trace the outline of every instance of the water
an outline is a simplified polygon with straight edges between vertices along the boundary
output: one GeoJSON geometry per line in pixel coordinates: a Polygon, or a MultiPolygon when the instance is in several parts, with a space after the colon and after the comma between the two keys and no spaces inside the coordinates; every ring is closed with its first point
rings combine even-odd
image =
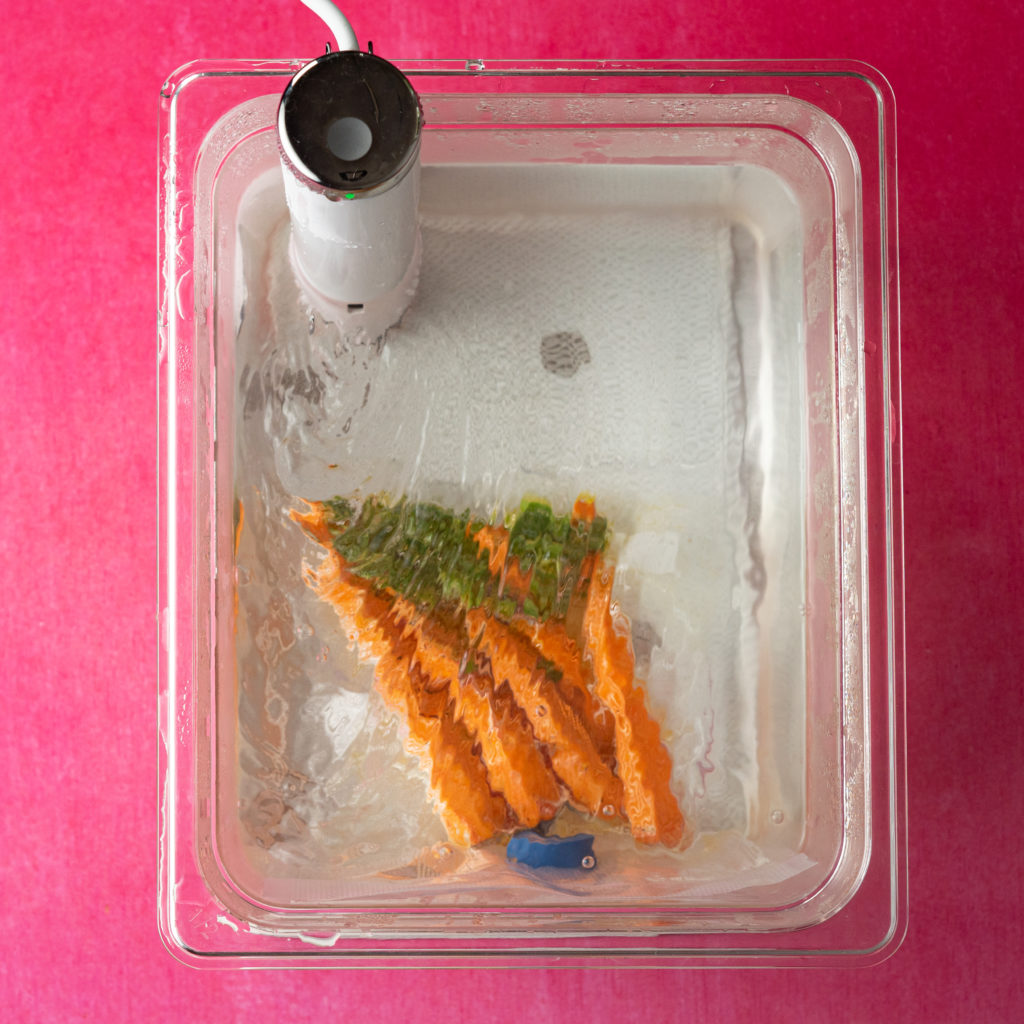
{"type": "MultiPolygon", "coordinates": [[[[346,334],[310,308],[297,289],[287,257],[288,228],[279,182],[271,174],[254,189],[239,224],[244,300],[235,346],[234,494],[245,511],[237,556],[240,797],[244,838],[280,898],[308,898],[332,900],[389,891],[446,838],[427,801],[416,762],[402,750],[400,730],[372,690],[372,672],[348,649],[334,616],[301,582],[301,567],[319,554],[286,515],[304,499],[381,492],[436,502],[489,517],[536,495],[564,513],[581,491],[592,494],[614,530],[608,556],[618,564],[616,596],[633,621],[638,667],[673,760],[673,787],[690,822],[704,836],[687,855],[635,851],[632,840],[606,837],[602,862],[617,869],[597,881],[611,898],[626,879],[661,899],[688,877],[707,886],[714,862],[747,878],[770,860],[757,844],[761,774],[778,773],[799,829],[802,743],[801,623],[783,609],[799,606],[803,571],[799,417],[782,411],[780,398],[799,388],[800,361],[782,336],[800,253],[771,242],[731,200],[742,172],[730,167],[424,167],[422,217],[424,258],[419,290],[402,323],[380,338],[346,334]],[[758,753],[758,695],[766,668],[794,715],[786,764],[768,764],[758,753]]],[[[491,855],[473,852],[473,882],[460,855],[459,870],[418,870],[418,885],[458,885],[461,892],[524,887],[491,855]]],[[[764,196],[778,222],[777,200],[766,182],[764,196]]]]}

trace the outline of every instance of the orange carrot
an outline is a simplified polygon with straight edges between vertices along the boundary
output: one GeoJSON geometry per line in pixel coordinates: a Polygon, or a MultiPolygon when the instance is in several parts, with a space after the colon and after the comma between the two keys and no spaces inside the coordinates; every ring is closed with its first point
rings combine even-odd
{"type": "Polygon", "coordinates": [[[406,598],[396,596],[393,602],[393,613],[402,630],[402,635],[413,642],[416,652],[416,660],[423,671],[437,681],[446,683],[453,692],[457,686],[462,664],[462,634],[451,628],[447,628],[437,620],[422,613],[406,598]]]}
{"type": "Polygon", "coordinates": [[[508,829],[511,824],[507,806],[502,798],[489,790],[484,763],[472,752],[473,741],[462,724],[454,720],[450,706],[446,706],[440,717],[428,717],[417,713],[418,698],[410,684],[409,652],[383,653],[378,663],[376,673],[377,687],[390,707],[403,715],[408,729],[407,747],[420,758],[422,767],[428,773],[434,805],[451,841],[462,846],[472,846],[508,829]]]}
{"type": "Polygon", "coordinates": [[[291,519],[304,529],[307,533],[324,546],[330,548],[331,544],[331,535],[327,523],[325,506],[321,502],[307,503],[308,511],[303,513],[293,509],[289,514],[291,519]]]}
{"type": "Polygon", "coordinates": [[[509,540],[509,532],[507,528],[490,525],[485,525],[472,534],[472,538],[476,543],[481,553],[486,552],[488,556],[488,568],[492,575],[498,576],[506,560],[509,540]]]}
{"type": "Polygon", "coordinates": [[[419,757],[429,776],[434,804],[452,842],[462,845],[473,845],[509,828],[512,823],[506,801],[490,791],[485,766],[473,751],[473,741],[465,727],[453,718],[446,687],[439,692],[413,664],[415,644],[402,636],[401,626],[393,615],[393,598],[374,589],[370,583],[347,571],[340,556],[331,552],[318,570],[306,577],[320,595],[334,606],[348,635],[358,643],[361,657],[378,658],[374,683],[388,707],[402,716],[407,727],[407,748],[419,757]]]}
{"type": "Polygon", "coordinates": [[[486,767],[492,788],[502,795],[522,826],[531,828],[554,817],[563,801],[561,788],[537,743],[529,723],[510,695],[496,690],[491,675],[476,671],[463,678],[458,688],[454,708],[456,716],[463,722],[480,747],[480,755],[486,767]]]}
{"type": "Polygon", "coordinates": [[[576,642],[568,633],[563,623],[551,620],[537,620],[518,615],[512,621],[512,625],[531,640],[539,652],[560,674],[557,686],[562,697],[577,714],[593,740],[602,760],[610,764],[614,757],[615,724],[613,715],[592,694],[584,673],[582,652],[576,642]]]}
{"type": "Polygon", "coordinates": [[[596,515],[596,505],[592,496],[580,494],[573,504],[572,518],[577,521],[589,523],[593,523],[596,515]]]}
{"type": "Polygon", "coordinates": [[[488,568],[492,576],[498,577],[499,581],[498,591],[500,595],[510,597],[519,602],[530,593],[532,569],[523,570],[517,558],[508,559],[508,549],[510,536],[508,528],[486,525],[477,530],[472,536],[482,554],[486,551],[488,558],[488,568]]]}
{"type": "Polygon", "coordinates": [[[238,499],[238,519],[235,530],[234,545],[234,550],[236,557],[239,550],[244,524],[244,504],[241,499],[238,499]]]}
{"type": "Polygon", "coordinates": [[[584,725],[562,698],[539,660],[537,651],[529,641],[510,626],[479,609],[473,609],[466,613],[466,626],[469,635],[489,659],[496,684],[508,683],[513,696],[525,713],[536,737],[546,748],[555,773],[569,789],[572,800],[592,814],[608,818],[618,814],[621,797],[621,785],[601,759],[584,725]]]}
{"type": "Polygon", "coordinates": [[[672,848],[683,841],[686,828],[684,818],[670,787],[671,759],[661,740],[659,727],[646,710],[642,689],[634,684],[634,658],[628,622],[611,600],[613,571],[598,555],[589,589],[584,621],[585,647],[593,668],[597,695],[615,717],[615,746],[618,775],[623,784],[625,809],[634,837],[645,844],[662,843],[672,848]]]}
{"type": "Polygon", "coordinates": [[[465,639],[463,634],[441,623],[435,617],[422,615],[406,600],[399,598],[395,601],[395,616],[400,621],[403,635],[414,644],[414,657],[420,668],[437,681],[446,681],[454,701],[454,713],[479,745],[481,758],[486,767],[491,788],[503,796],[521,825],[529,828],[553,817],[562,801],[560,786],[537,745],[529,724],[511,698],[497,694],[491,676],[479,671],[464,673],[465,639]]]}

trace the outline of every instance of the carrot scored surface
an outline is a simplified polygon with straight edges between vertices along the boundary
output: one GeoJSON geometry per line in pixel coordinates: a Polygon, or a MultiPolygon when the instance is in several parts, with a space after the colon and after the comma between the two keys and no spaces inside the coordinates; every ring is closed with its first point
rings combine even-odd
{"type": "Polygon", "coordinates": [[[520,616],[513,619],[513,625],[531,640],[541,655],[550,662],[560,675],[557,686],[562,697],[577,714],[592,738],[599,754],[607,764],[614,759],[615,720],[613,715],[592,694],[584,674],[582,654],[577,643],[567,632],[564,623],[550,620],[536,620],[520,616]]]}
{"type": "Polygon", "coordinates": [[[523,709],[537,739],[546,747],[554,772],[568,788],[573,801],[595,816],[613,817],[618,813],[621,797],[621,786],[599,754],[584,725],[564,700],[539,659],[537,650],[530,641],[507,624],[478,609],[466,613],[467,632],[490,661],[494,679],[497,685],[507,682],[514,698],[523,709]]]}
{"type": "Polygon", "coordinates": [[[537,744],[531,727],[509,694],[497,692],[490,674],[478,672],[469,675],[460,682],[455,703],[455,713],[478,743],[492,788],[502,794],[521,826],[531,828],[554,817],[562,803],[561,787],[537,744]]]}
{"type": "Polygon", "coordinates": [[[660,843],[673,847],[681,844],[686,830],[683,816],[670,786],[671,760],[661,740],[659,727],[647,711],[642,690],[634,682],[634,657],[628,624],[611,600],[613,572],[598,555],[590,584],[584,620],[585,647],[593,667],[597,696],[613,713],[615,720],[615,746],[618,774],[623,783],[625,809],[634,838],[646,844],[660,843]]]}
{"type": "Polygon", "coordinates": [[[436,809],[452,842],[465,846],[477,844],[508,828],[512,823],[506,802],[490,790],[485,765],[473,751],[473,741],[463,724],[455,721],[449,704],[447,687],[432,686],[428,677],[414,665],[415,643],[402,635],[402,625],[394,614],[394,599],[346,570],[340,557],[331,553],[310,580],[321,596],[333,605],[348,635],[358,643],[361,657],[378,658],[374,682],[386,705],[403,717],[408,730],[407,748],[419,757],[430,778],[430,788],[436,809]]]}
{"type": "Polygon", "coordinates": [[[562,801],[560,786],[537,745],[530,725],[510,696],[497,693],[489,674],[479,671],[462,672],[466,652],[465,635],[429,616],[418,612],[408,601],[397,599],[396,614],[402,622],[403,634],[414,644],[414,657],[421,669],[437,681],[446,680],[454,703],[454,714],[479,746],[491,788],[502,795],[522,826],[532,827],[553,817],[562,801]]]}
{"type": "Polygon", "coordinates": [[[462,724],[454,720],[450,706],[446,706],[439,717],[428,717],[417,712],[418,699],[411,686],[408,660],[400,654],[385,653],[379,660],[377,668],[377,686],[387,704],[404,715],[408,728],[407,748],[419,757],[423,767],[428,773],[435,807],[451,841],[462,846],[472,846],[506,830],[510,824],[508,808],[504,800],[489,790],[484,764],[472,751],[472,739],[462,724]]]}
{"type": "Polygon", "coordinates": [[[396,597],[393,606],[393,614],[400,626],[403,636],[413,643],[417,665],[438,685],[446,685],[454,695],[458,684],[463,657],[462,635],[457,631],[429,618],[405,598],[396,597]]]}

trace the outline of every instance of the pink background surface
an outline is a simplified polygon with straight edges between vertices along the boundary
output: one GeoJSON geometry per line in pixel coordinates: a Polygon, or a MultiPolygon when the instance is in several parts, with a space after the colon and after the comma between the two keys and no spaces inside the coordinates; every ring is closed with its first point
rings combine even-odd
{"type": "Polygon", "coordinates": [[[1017,962],[1024,943],[1021,870],[1024,541],[1019,512],[1024,474],[1018,412],[1022,365],[1024,195],[1019,172],[1024,20],[1017,0],[834,4],[817,0],[690,3],[528,0],[512,5],[354,0],[345,7],[361,39],[371,38],[384,57],[858,58],[878,66],[893,84],[898,103],[905,482],[911,911],[908,938],[889,962],[867,970],[652,972],[198,972],[177,964],[163,949],[156,930],[155,324],[157,95],[163,78],[193,57],[313,57],[326,37],[315,16],[293,0],[104,3],[4,3],[0,44],[7,80],[3,101],[0,280],[0,758],[0,1020],[460,1020],[995,1021],[1021,1018],[1024,995],[1017,962]]]}

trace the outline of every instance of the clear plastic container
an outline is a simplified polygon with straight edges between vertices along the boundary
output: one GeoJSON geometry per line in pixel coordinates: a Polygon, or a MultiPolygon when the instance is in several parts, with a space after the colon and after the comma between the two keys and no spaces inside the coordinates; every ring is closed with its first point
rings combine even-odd
{"type": "Polygon", "coordinates": [[[292,274],[275,124],[278,98],[300,62],[190,64],[164,88],[160,206],[160,928],[171,951],[193,965],[281,966],[860,964],[884,958],[900,942],[906,919],[903,730],[902,584],[893,106],[885,81],[865,66],[643,64],[514,65],[399,61],[422,98],[422,269],[416,297],[399,326],[378,339],[347,334],[308,306],[292,274]],[[333,615],[302,580],[318,548],[288,517],[303,502],[352,492],[402,494],[489,516],[538,494],[562,510],[587,491],[611,525],[617,599],[632,621],[638,670],[673,764],[672,783],[695,839],[683,852],[641,847],[620,830],[597,828],[595,870],[533,872],[506,862],[501,841],[466,850],[449,843],[430,805],[423,775],[333,615]]]}

